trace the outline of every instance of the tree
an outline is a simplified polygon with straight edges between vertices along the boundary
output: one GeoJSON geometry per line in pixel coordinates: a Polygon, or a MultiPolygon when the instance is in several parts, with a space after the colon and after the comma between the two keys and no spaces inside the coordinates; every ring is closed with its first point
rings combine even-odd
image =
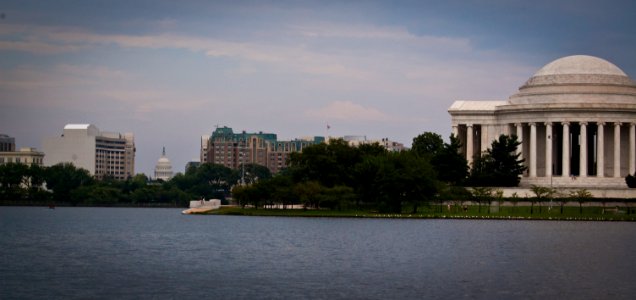
{"type": "Polygon", "coordinates": [[[445,143],[442,148],[438,150],[431,160],[431,163],[436,171],[437,175],[439,181],[446,182],[455,185],[459,185],[463,183],[468,175],[468,163],[464,155],[460,154],[461,142],[452,134],[449,138],[451,143],[445,143]]]}
{"type": "Polygon", "coordinates": [[[345,204],[350,203],[356,198],[356,196],[352,188],[345,186],[336,186],[332,188],[325,188],[319,196],[319,206],[321,207],[340,210],[345,204]]]}
{"type": "Polygon", "coordinates": [[[25,194],[25,192],[21,185],[29,178],[29,166],[25,164],[17,163],[8,163],[6,164],[0,165],[0,197],[9,200],[19,200],[23,198],[25,194]]]}
{"type": "Polygon", "coordinates": [[[341,139],[330,140],[329,144],[323,143],[312,145],[304,148],[302,152],[295,152],[290,155],[290,162],[289,166],[294,182],[311,181],[317,181],[322,185],[326,187],[332,187],[336,185],[354,186],[354,182],[352,170],[362,159],[360,152],[357,148],[351,146],[345,141],[341,139]]]}
{"type": "MultiPolygon", "coordinates": [[[[251,163],[249,164],[245,164],[244,171],[244,178],[245,182],[243,183],[249,184],[257,182],[258,180],[267,179],[272,177],[271,172],[267,167],[257,164],[251,163]]],[[[243,170],[241,167],[240,171],[242,174],[243,170]]],[[[243,176],[243,174],[240,175],[243,176]]]]}
{"type": "Polygon", "coordinates": [[[593,196],[590,192],[585,189],[578,189],[580,190],[571,191],[570,194],[570,198],[579,203],[580,213],[581,215],[582,213],[582,204],[585,202],[590,200],[593,196]]]}
{"type": "Polygon", "coordinates": [[[475,187],[472,189],[472,193],[475,201],[478,202],[478,212],[481,213],[481,204],[484,202],[490,203],[493,199],[493,194],[492,196],[493,191],[491,188],[487,187],[475,187]]]}
{"type": "Polygon", "coordinates": [[[305,209],[309,207],[319,208],[320,200],[320,195],[325,188],[319,182],[315,181],[308,181],[299,183],[294,186],[294,192],[302,204],[305,209]]]}
{"type": "Polygon", "coordinates": [[[474,186],[518,186],[520,179],[520,175],[527,169],[523,165],[524,159],[519,159],[520,153],[517,153],[517,148],[520,144],[515,135],[510,136],[504,135],[500,135],[500,137],[491,144],[491,148],[487,150],[485,154],[475,160],[471,171],[470,180],[470,184],[474,186]]]}
{"type": "Polygon", "coordinates": [[[440,135],[432,132],[424,132],[413,139],[412,149],[411,150],[419,156],[429,159],[437,175],[438,180],[455,185],[460,184],[464,181],[468,174],[468,164],[466,158],[460,154],[461,143],[454,135],[450,135],[450,143],[444,143],[440,135]]]}
{"type": "Polygon", "coordinates": [[[53,198],[57,201],[69,201],[74,205],[78,204],[81,199],[75,198],[71,198],[71,192],[75,189],[81,186],[90,185],[94,183],[94,180],[87,170],[75,167],[73,164],[67,163],[61,163],[47,168],[45,172],[45,180],[47,187],[53,191],[53,198]]]}
{"type": "Polygon", "coordinates": [[[380,203],[380,210],[393,213],[401,213],[403,204],[407,203],[411,204],[413,213],[417,212],[419,205],[431,199],[437,191],[437,184],[434,171],[427,159],[418,156],[411,152],[400,152],[378,157],[371,162],[377,164],[377,172],[374,181],[378,194],[377,198],[380,203]]]}
{"type": "Polygon", "coordinates": [[[419,155],[423,157],[427,157],[431,158],[437,155],[444,147],[444,143],[442,138],[440,134],[429,132],[424,132],[413,139],[412,146],[412,151],[419,155]]]}
{"type": "Polygon", "coordinates": [[[531,215],[533,211],[533,206],[536,201],[538,201],[540,206],[539,205],[541,213],[541,205],[540,203],[544,201],[553,197],[553,196],[556,192],[556,190],[552,188],[539,186],[535,185],[531,185],[531,190],[535,195],[535,196],[531,201],[531,215]]]}
{"type": "Polygon", "coordinates": [[[167,183],[169,186],[174,185],[174,186],[196,198],[218,198],[225,201],[225,195],[229,193],[231,187],[239,181],[240,176],[238,172],[222,165],[209,163],[205,163],[196,168],[191,168],[184,174],[177,174],[167,183]]]}

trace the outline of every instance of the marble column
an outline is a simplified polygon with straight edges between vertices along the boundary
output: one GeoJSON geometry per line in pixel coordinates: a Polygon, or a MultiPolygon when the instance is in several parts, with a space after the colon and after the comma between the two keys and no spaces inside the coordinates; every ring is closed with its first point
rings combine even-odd
{"type": "Polygon", "coordinates": [[[636,171],[636,123],[632,123],[630,124],[630,128],[629,135],[630,133],[629,144],[629,174],[633,175],[636,171]]]}
{"type": "Polygon", "coordinates": [[[547,177],[551,177],[552,175],[552,134],[553,136],[552,129],[552,124],[551,122],[547,122],[545,123],[546,129],[546,138],[545,143],[546,147],[545,158],[545,176],[547,177]]]}
{"type": "Polygon", "coordinates": [[[458,126],[454,125],[453,127],[452,125],[452,134],[456,137],[454,138],[458,138],[458,126]]]}
{"type": "Polygon", "coordinates": [[[565,177],[569,177],[570,175],[570,145],[569,140],[570,136],[569,129],[569,122],[564,122],[562,123],[563,127],[563,139],[562,147],[563,151],[562,152],[562,176],[565,177]]]}
{"type": "Polygon", "coordinates": [[[473,130],[473,126],[472,124],[468,124],[466,125],[467,129],[466,148],[466,158],[468,162],[469,167],[472,167],[473,157],[473,137],[474,135],[473,130]]]}
{"type": "Polygon", "coordinates": [[[523,150],[523,128],[521,123],[517,123],[515,124],[516,128],[516,131],[517,139],[520,144],[518,148],[517,149],[517,154],[521,154],[519,156],[519,159],[523,159],[524,154],[523,153],[522,148],[523,150]]]}
{"type": "Polygon", "coordinates": [[[604,177],[604,159],[605,161],[604,152],[604,123],[600,121],[597,125],[597,177],[601,177],[600,178],[604,177]]]}
{"type": "Polygon", "coordinates": [[[529,159],[529,177],[536,177],[537,175],[537,139],[536,124],[534,123],[529,123],[530,129],[530,142],[529,146],[530,150],[529,149],[530,154],[529,159]]]}
{"type": "Polygon", "coordinates": [[[579,153],[579,177],[587,177],[588,170],[587,167],[587,122],[580,122],[580,133],[579,138],[580,142],[579,153]]]}
{"type": "Polygon", "coordinates": [[[618,122],[614,124],[614,177],[621,177],[620,174],[620,128],[621,124],[622,123],[618,122]]]}
{"type": "Polygon", "coordinates": [[[481,146],[480,153],[484,153],[489,147],[490,146],[489,143],[488,129],[490,125],[481,125],[481,129],[480,131],[481,135],[481,139],[480,142],[481,146]]]}

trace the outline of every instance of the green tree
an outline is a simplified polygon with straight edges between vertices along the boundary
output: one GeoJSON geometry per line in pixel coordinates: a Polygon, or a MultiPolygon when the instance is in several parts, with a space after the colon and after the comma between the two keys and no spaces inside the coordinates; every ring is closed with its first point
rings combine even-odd
{"type": "Polygon", "coordinates": [[[322,143],[309,146],[304,148],[302,152],[295,152],[290,155],[290,162],[289,166],[294,182],[311,181],[317,181],[322,185],[328,187],[339,185],[353,186],[354,182],[353,174],[351,171],[362,159],[361,154],[358,148],[352,147],[345,141],[340,138],[335,140],[330,140],[328,144],[322,143]]]}
{"type": "Polygon", "coordinates": [[[160,186],[147,186],[145,187],[137,188],[131,193],[130,197],[131,203],[136,204],[141,204],[150,203],[154,201],[159,198],[158,195],[160,186]]]}
{"type": "Polygon", "coordinates": [[[218,164],[205,163],[196,168],[191,168],[184,174],[177,174],[167,183],[170,188],[173,184],[177,188],[185,192],[195,198],[217,198],[225,201],[225,195],[229,194],[231,187],[239,181],[240,177],[239,172],[218,164]]]}
{"type": "Polygon", "coordinates": [[[268,179],[272,177],[271,171],[267,167],[257,164],[251,163],[249,164],[245,164],[245,168],[239,169],[244,180],[246,184],[251,184],[263,179],[268,179]],[[244,170],[244,175],[243,173],[244,170]]]}
{"type": "Polygon", "coordinates": [[[462,185],[468,175],[468,163],[464,155],[460,154],[461,145],[460,140],[451,134],[449,143],[445,143],[441,149],[437,151],[435,155],[431,158],[431,163],[436,171],[437,172],[438,180],[455,185],[462,185]]]}
{"type": "Polygon", "coordinates": [[[322,193],[319,196],[319,206],[325,208],[333,210],[339,210],[348,203],[352,203],[356,196],[353,189],[347,186],[334,186],[336,187],[328,188],[324,189],[322,193]]]}
{"type": "Polygon", "coordinates": [[[486,187],[475,187],[473,188],[472,189],[473,198],[478,204],[478,212],[481,213],[481,204],[484,203],[491,203],[493,199],[493,192],[492,188],[486,187]]]}
{"type": "Polygon", "coordinates": [[[437,155],[444,147],[444,143],[442,138],[440,134],[429,132],[424,132],[413,139],[412,146],[412,151],[423,157],[427,157],[431,158],[437,155]]]}
{"type": "Polygon", "coordinates": [[[80,186],[70,192],[71,203],[82,203],[90,205],[110,205],[118,203],[119,199],[122,194],[120,190],[116,188],[107,186],[94,185],[92,186],[80,186]]]}
{"type": "Polygon", "coordinates": [[[295,194],[303,205],[305,209],[311,207],[318,209],[320,205],[320,196],[326,188],[316,181],[307,181],[299,183],[294,186],[294,190],[295,194]]]}
{"type": "Polygon", "coordinates": [[[357,209],[361,209],[361,203],[372,203],[377,206],[380,202],[380,187],[377,183],[381,170],[381,165],[386,158],[385,158],[388,154],[373,156],[370,155],[365,157],[362,162],[358,163],[354,168],[353,172],[356,179],[354,187],[357,196],[355,199],[355,205],[357,209]]]}
{"type": "Polygon", "coordinates": [[[18,163],[8,163],[6,164],[0,165],[0,197],[9,200],[21,200],[26,194],[25,188],[23,190],[22,184],[29,179],[29,165],[18,163]]]}
{"type": "Polygon", "coordinates": [[[524,160],[519,158],[520,154],[516,152],[520,143],[515,135],[510,136],[504,135],[500,135],[500,137],[491,144],[491,148],[487,150],[485,154],[475,159],[470,176],[470,184],[473,186],[518,186],[520,179],[520,175],[527,169],[523,164],[524,160]]]}
{"type": "Polygon", "coordinates": [[[47,168],[44,176],[47,187],[48,188],[53,191],[53,198],[57,201],[70,201],[74,206],[82,200],[77,198],[71,198],[71,192],[77,188],[93,184],[94,180],[87,170],[75,167],[73,164],[67,163],[61,163],[47,168]]]}
{"type": "Polygon", "coordinates": [[[535,195],[535,197],[531,199],[531,214],[533,213],[533,209],[534,203],[538,201],[540,206],[540,213],[541,211],[541,203],[547,201],[545,200],[551,199],[556,192],[556,190],[552,188],[539,186],[535,185],[531,185],[531,190],[535,195]]]}
{"type": "Polygon", "coordinates": [[[235,200],[244,208],[248,205],[252,205],[257,210],[265,201],[265,200],[269,199],[272,192],[272,187],[268,184],[269,178],[252,185],[237,185],[233,187],[232,191],[232,195],[235,200]]]}
{"type": "Polygon", "coordinates": [[[584,213],[582,211],[582,205],[583,203],[588,201],[593,198],[593,196],[588,190],[584,189],[577,189],[579,190],[571,191],[570,194],[570,198],[575,201],[579,203],[580,213],[580,214],[584,213]]]}
{"type": "Polygon", "coordinates": [[[417,212],[418,207],[423,203],[430,201],[437,191],[437,184],[434,171],[427,159],[418,156],[411,152],[400,152],[378,157],[371,162],[375,164],[378,171],[374,180],[375,185],[378,192],[377,198],[380,204],[379,210],[394,213],[401,213],[402,209],[402,205],[407,203],[411,205],[413,213],[417,212]]]}

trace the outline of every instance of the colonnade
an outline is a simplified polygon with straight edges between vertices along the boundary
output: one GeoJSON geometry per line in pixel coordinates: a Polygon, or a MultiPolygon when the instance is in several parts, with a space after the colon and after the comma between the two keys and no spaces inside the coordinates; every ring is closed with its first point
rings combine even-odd
{"type": "Polygon", "coordinates": [[[526,176],[533,177],[571,176],[576,177],[622,177],[636,172],[636,123],[589,121],[577,122],[532,122],[497,125],[471,124],[461,124],[453,127],[453,134],[458,136],[463,145],[463,152],[471,166],[475,156],[485,152],[492,141],[500,134],[516,134],[521,144],[517,150],[528,168],[526,176]],[[497,132],[497,136],[488,136],[492,131],[497,132]]]}

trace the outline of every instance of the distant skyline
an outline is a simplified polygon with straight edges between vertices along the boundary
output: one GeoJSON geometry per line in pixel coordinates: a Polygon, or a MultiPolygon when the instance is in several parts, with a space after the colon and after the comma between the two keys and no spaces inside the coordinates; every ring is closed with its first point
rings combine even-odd
{"type": "Polygon", "coordinates": [[[364,135],[371,139],[388,138],[410,146],[412,138],[425,131],[436,132],[447,138],[451,129],[447,108],[456,100],[507,100],[538,68],[560,57],[578,54],[594,55],[616,64],[634,80],[636,76],[636,2],[630,1],[218,1],[8,1],[0,3],[0,132],[16,138],[16,147],[41,147],[43,137],[59,135],[67,123],[92,123],[103,131],[134,133],[137,150],[135,171],[151,175],[164,146],[176,172],[183,172],[186,162],[199,159],[200,135],[210,135],[217,124],[239,131],[276,133],[280,139],[326,135],[328,123],[331,136],[364,135]]]}

